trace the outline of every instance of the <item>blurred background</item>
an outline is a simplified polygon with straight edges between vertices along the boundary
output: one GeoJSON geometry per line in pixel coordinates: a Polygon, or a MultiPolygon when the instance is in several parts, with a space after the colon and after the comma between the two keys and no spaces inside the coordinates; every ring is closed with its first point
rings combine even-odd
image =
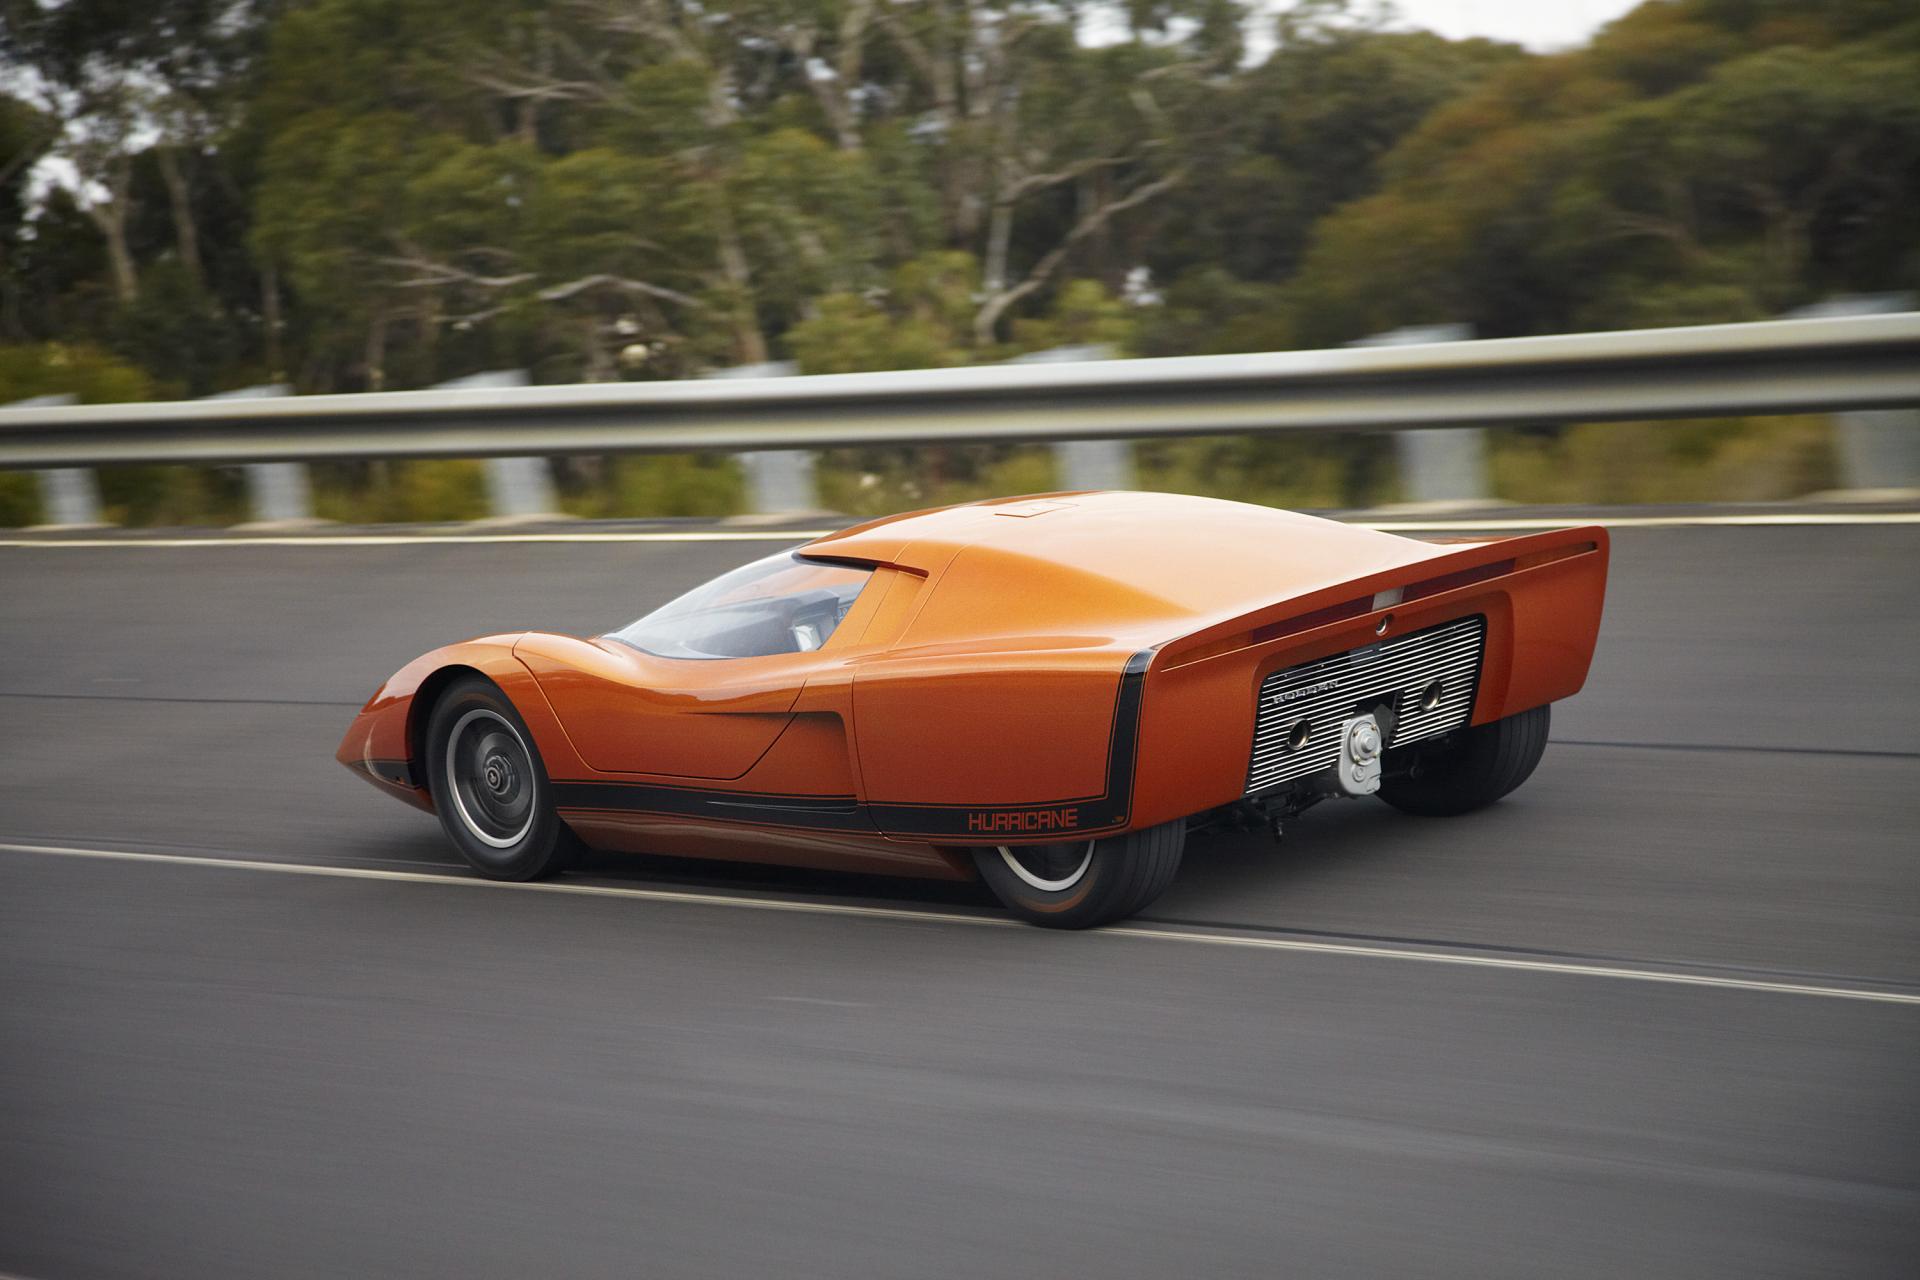
{"type": "MultiPolygon", "coordinates": [[[[1035,4],[948,0],[462,0],[4,0],[0,13],[0,404],[53,395],[90,402],[429,387],[478,374],[541,383],[947,367],[1015,359],[1230,353],[1759,320],[1825,309],[1909,310],[1920,278],[1920,14],[1908,0],[1595,0],[1550,4],[1462,0],[1035,4]]],[[[1472,497],[1524,503],[1756,502],[1852,487],[1825,415],[1662,424],[1555,424],[1491,432],[1472,497]]],[[[1160,440],[1129,447],[1139,485],[1311,508],[1367,507],[1419,498],[1382,435],[1160,440]]],[[[1045,446],[832,450],[818,457],[808,506],[860,515],[1070,482],[1045,446]]],[[[571,459],[550,463],[551,507],[579,516],[727,515],[756,506],[741,464],[718,455],[571,459]]],[[[494,510],[477,461],[317,464],[304,514],[348,522],[475,519],[494,510]]],[[[238,469],[101,469],[94,515],[130,525],[231,525],[251,513],[238,469]]],[[[0,471],[0,525],[56,520],[32,474],[0,471]]]]}
{"type": "Polygon", "coordinates": [[[1913,1277],[1920,1252],[1920,590],[1920,6],[1909,0],[1128,0],[0,0],[0,1280],[389,1276],[1162,1277],[1913,1277]],[[1131,486],[1275,503],[1441,540],[1590,522],[1611,526],[1611,585],[1588,687],[1553,708],[1553,742],[1524,789],[1470,819],[1418,820],[1372,802],[1325,804],[1268,832],[1196,832],[1168,894],[1126,927],[1070,936],[1013,925],[979,886],[603,853],[552,885],[481,890],[429,815],[392,804],[333,761],[345,725],[388,672],[458,637],[534,629],[601,635],[725,571],[864,515],[1018,491],[1131,486]],[[657,401],[777,399],[814,374],[958,369],[904,376],[912,395],[714,413],[824,432],[858,418],[928,435],[812,449],[805,430],[700,454],[649,453],[645,434],[688,418],[657,401]],[[287,397],[451,387],[432,419],[297,418],[287,397]],[[1293,372],[1253,387],[1121,381],[1114,362],[1178,355],[1293,372]],[[493,403],[490,456],[426,456],[435,429],[471,429],[493,403]],[[1052,379],[1079,398],[988,401],[978,386],[1052,379]],[[1541,349],[1640,353],[1604,368],[1537,363],[1541,349]],[[1362,364],[1349,400],[1296,373],[1362,364]],[[997,412],[1024,430],[1017,445],[966,433],[997,412]],[[1138,439],[1055,439],[1105,429],[1139,407],[1138,439]],[[1408,392],[1390,364],[1444,366],[1408,392]]]}

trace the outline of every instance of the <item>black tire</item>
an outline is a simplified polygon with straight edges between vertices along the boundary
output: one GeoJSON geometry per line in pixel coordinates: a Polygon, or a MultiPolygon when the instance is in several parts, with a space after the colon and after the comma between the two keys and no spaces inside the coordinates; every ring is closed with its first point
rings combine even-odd
{"type": "Polygon", "coordinates": [[[1051,928],[1082,929],[1110,923],[1135,914],[1156,899],[1173,880],[1180,863],[1185,840],[1185,821],[1177,821],[1111,838],[1046,845],[978,848],[972,851],[982,879],[1012,913],[1033,924],[1051,928]]]}
{"type": "Polygon", "coordinates": [[[560,822],[551,803],[552,788],[530,732],[507,697],[491,682],[476,675],[450,683],[432,708],[426,735],[425,777],[443,830],[464,859],[481,875],[498,880],[527,881],[554,875],[568,867],[580,848],[576,837],[560,822]]]}
{"type": "Polygon", "coordinates": [[[1550,729],[1550,706],[1543,705],[1515,715],[1458,732],[1434,744],[1414,744],[1404,749],[1408,758],[1403,762],[1394,758],[1399,752],[1389,752],[1384,764],[1389,776],[1383,778],[1378,797],[1403,812],[1421,816],[1457,816],[1487,807],[1518,788],[1531,775],[1544,753],[1550,729]],[[1411,765],[1411,772],[1395,772],[1411,765]]]}

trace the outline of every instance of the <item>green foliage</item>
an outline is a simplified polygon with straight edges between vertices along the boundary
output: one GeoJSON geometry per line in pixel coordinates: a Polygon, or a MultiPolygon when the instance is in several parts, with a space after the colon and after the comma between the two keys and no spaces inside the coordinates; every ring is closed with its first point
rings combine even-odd
{"type": "Polygon", "coordinates": [[[221,526],[244,522],[249,511],[242,472],[236,468],[197,468],[181,466],[123,466],[97,469],[96,476],[104,519],[110,524],[154,527],[221,526]]]}
{"type": "Polygon", "coordinates": [[[817,481],[822,500],[829,509],[857,516],[871,516],[1012,494],[1050,492],[1058,489],[1051,453],[1043,447],[978,445],[826,451],[819,461],[817,481]]]}
{"type": "Polygon", "coordinates": [[[1240,280],[1221,267],[1193,269],[1173,282],[1160,305],[1145,311],[1131,349],[1140,356],[1161,356],[1271,351],[1293,347],[1294,322],[1288,308],[1289,295],[1282,286],[1240,280]]]}
{"type": "Polygon", "coordinates": [[[1834,487],[1830,424],[1824,417],[1706,420],[1681,423],[1590,423],[1560,429],[1499,431],[1492,436],[1491,462],[1495,491],[1505,500],[1527,503],[1672,503],[1710,501],[1756,502],[1781,500],[1834,487]]]}
{"type": "Polygon", "coordinates": [[[674,517],[717,517],[741,513],[747,506],[744,481],[738,464],[732,458],[703,455],[651,455],[610,459],[600,482],[565,493],[561,503],[566,513],[589,518],[674,517]]]}
{"type": "Polygon", "coordinates": [[[1060,291],[1047,314],[1014,321],[1013,344],[1029,352],[1064,346],[1101,345],[1123,350],[1133,338],[1136,318],[1125,304],[1111,295],[1099,281],[1080,279],[1067,282],[1060,291]]]}
{"type": "MultiPolygon", "coordinates": [[[[180,467],[118,467],[97,472],[104,516],[111,522],[143,525],[228,523],[245,517],[234,472],[180,467]]],[[[157,389],[154,380],[143,371],[95,347],[50,343],[0,347],[0,405],[42,395],[74,395],[83,403],[113,403],[150,399],[157,389]]],[[[0,526],[31,524],[42,518],[35,477],[30,473],[0,473],[0,526]]]]}
{"type": "Polygon", "coordinates": [[[0,405],[38,396],[72,394],[80,403],[116,403],[151,399],[155,385],[148,374],[97,348],[78,344],[44,343],[0,347],[0,405]]]}
{"type": "Polygon", "coordinates": [[[41,522],[43,518],[37,480],[32,473],[6,471],[0,473],[0,528],[17,528],[30,526],[41,522]]]}
{"type": "Polygon", "coordinates": [[[1136,464],[1142,485],[1149,489],[1206,495],[1291,508],[1332,509],[1375,506],[1393,499],[1392,444],[1387,437],[1353,435],[1303,438],[1292,434],[1276,437],[1229,437],[1144,441],[1136,446],[1136,464]]]}
{"type": "Polygon", "coordinates": [[[1332,210],[1377,188],[1381,161],[1405,135],[1435,109],[1525,56],[1515,47],[1479,40],[1452,42],[1425,32],[1398,33],[1354,27],[1342,20],[1338,5],[1316,18],[1296,5],[1286,39],[1266,62],[1239,75],[1219,107],[1218,124],[1197,138],[1208,176],[1175,196],[1151,254],[1156,273],[1169,278],[1220,269],[1243,281],[1282,280],[1296,270],[1316,223],[1332,210]]]}
{"type": "MultiPolygon", "coordinates": [[[[1257,66],[1243,58],[1256,7],[1236,0],[1128,0],[1121,39],[1083,43],[1076,6],[872,4],[864,0],[727,0],[719,5],[561,3],[556,0],[22,0],[0,22],[0,54],[48,89],[38,106],[0,95],[0,344],[0,385],[102,398],[195,395],[272,379],[312,393],[426,385],[484,369],[527,368],[538,382],[676,378],[787,357],[809,372],[949,367],[1087,343],[1147,356],[1323,347],[1408,324],[1469,322],[1484,336],[1759,319],[1836,293],[1920,289],[1920,12],[1907,0],[1668,0],[1640,5],[1579,49],[1551,55],[1391,27],[1371,0],[1305,0],[1273,18],[1277,43],[1257,66]],[[85,184],[28,201],[28,173],[50,149],[78,167],[85,184]]],[[[1495,465],[1514,496],[1573,491],[1589,469],[1595,494],[1774,494],[1827,482],[1823,427],[1703,426],[1656,450],[1636,427],[1503,436],[1495,465]]],[[[1272,501],[1333,506],[1393,497],[1380,441],[1181,441],[1141,449],[1148,482],[1272,501]]],[[[1042,453],[888,450],[835,456],[821,474],[834,504],[856,511],[1053,482],[1042,453]]],[[[712,513],[741,505],[737,467],[711,459],[563,466],[565,502],[583,514],[712,513]]],[[[320,510],[341,519],[464,518],[485,513],[483,471],[466,463],[320,469],[320,510]]],[[[140,468],[106,482],[108,504],[131,520],[239,519],[238,475],[140,468]]],[[[31,481],[0,477],[0,519],[33,519],[31,481]]]]}
{"type": "Polygon", "coordinates": [[[803,374],[949,367],[1005,359],[1020,353],[1072,345],[1105,345],[1124,351],[1133,341],[1139,317],[1096,280],[1068,280],[1040,314],[1015,321],[1011,343],[980,345],[971,325],[972,301],[980,288],[977,262],[968,254],[941,252],[906,263],[892,274],[887,288],[865,295],[831,294],[819,299],[813,314],[790,329],[786,341],[803,374]]]}
{"type": "Polygon", "coordinates": [[[484,463],[476,460],[421,460],[389,463],[315,466],[312,485],[315,513],[319,518],[354,524],[462,521],[478,520],[491,514],[484,463]]]}
{"type": "Polygon", "coordinates": [[[1755,319],[1834,293],[1920,285],[1920,241],[1911,212],[1920,197],[1920,22],[1859,40],[1890,7],[1829,4],[1807,8],[1678,0],[1640,8],[1608,29],[1586,50],[1515,65],[1432,113],[1382,162],[1383,185],[1325,218],[1289,293],[1301,338],[1312,343],[1344,341],[1403,324],[1466,320],[1488,335],[1755,319]]]}
{"type": "Polygon", "coordinates": [[[978,264],[969,254],[945,251],[905,263],[892,274],[888,288],[873,297],[839,292],[820,298],[813,315],[793,326],[786,339],[803,374],[946,367],[971,363],[970,300],[979,288],[978,264]]]}

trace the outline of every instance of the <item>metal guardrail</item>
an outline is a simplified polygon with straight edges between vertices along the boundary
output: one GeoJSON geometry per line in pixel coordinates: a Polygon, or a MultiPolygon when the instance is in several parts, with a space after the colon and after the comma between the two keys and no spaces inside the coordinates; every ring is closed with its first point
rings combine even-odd
{"type": "Polygon", "coordinates": [[[1881,409],[1920,404],[1920,312],[1715,326],[1266,354],[993,366],[943,370],[737,380],[457,389],[280,398],[0,409],[0,468],[48,468],[133,463],[230,463],[356,458],[459,457],[824,448],[851,445],[979,441],[1017,442],[1303,430],[1346,431],[1881,409]]]}

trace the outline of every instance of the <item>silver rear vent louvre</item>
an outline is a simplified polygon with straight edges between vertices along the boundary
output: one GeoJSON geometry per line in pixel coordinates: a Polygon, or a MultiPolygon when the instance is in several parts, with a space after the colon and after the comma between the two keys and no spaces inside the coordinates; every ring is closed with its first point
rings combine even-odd
{"type": "Polygon", "coordinates": [[[1339,757],[1342,725],[1359,708],[1388,703],[1393,717],[1387,749],[1446,733],[1468,723],[1477,688],[1486,631],[1485,617],[1476,615],[1269,674],[1260,687],[1247,789],[1250,793],[1334,767],[1339,757]]]}

